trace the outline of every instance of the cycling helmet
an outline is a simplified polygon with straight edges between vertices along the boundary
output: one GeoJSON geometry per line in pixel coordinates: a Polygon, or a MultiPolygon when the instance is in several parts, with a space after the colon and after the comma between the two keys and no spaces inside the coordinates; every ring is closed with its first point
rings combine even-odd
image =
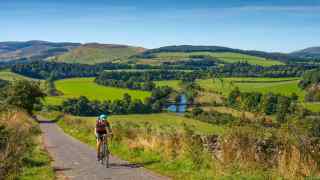
{"type": "Polygon", "coordinates": [[[103,114],[99,116],[99,119],[102,120],[106,120],[107,119],[107,115],[103,114]]]}

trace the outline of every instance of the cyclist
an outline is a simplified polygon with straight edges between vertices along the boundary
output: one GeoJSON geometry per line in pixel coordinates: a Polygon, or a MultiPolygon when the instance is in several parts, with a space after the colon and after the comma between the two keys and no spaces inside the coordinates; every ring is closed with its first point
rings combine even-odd
{"type": "Polygon", "coordinates": [[[111,126],[107,120],[107,115],[103,114],[98,117],[96,122],[95,133],[97,141],[97,158],[98,162],[100,160],[99,153],[101,145],[101,142],[103,138],[103,135],[106,135],[107,133],[112,134],[111,126]]]}

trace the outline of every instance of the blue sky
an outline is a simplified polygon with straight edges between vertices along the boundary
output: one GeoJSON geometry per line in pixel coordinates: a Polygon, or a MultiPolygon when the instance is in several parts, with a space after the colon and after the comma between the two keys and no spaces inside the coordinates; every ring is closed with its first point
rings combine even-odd
{"type": "Polygon", "coordinates": [[[142,0],[138,1],[128,0],[120,0],[114,1],[104,0],[7,0],[0,0],[0,41],[15,41],[36,40],[82,42],[92,42],[126,44],[152,48],[169,45],[191,44],[196,45],[218,45],[236,48],[288,52],[312,46],[320,46],[320,0],[271,0],[267,1],[261,0],[183,0],[142,0]]]}

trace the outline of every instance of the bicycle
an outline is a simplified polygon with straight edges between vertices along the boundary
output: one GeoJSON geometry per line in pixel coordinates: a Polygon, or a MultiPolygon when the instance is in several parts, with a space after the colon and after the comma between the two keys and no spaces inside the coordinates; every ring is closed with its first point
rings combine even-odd
{"type": "Polygon", "coordinates": [[[107,139],[108,134],[104,134],[102,137],[102,143],[100,148],[99,153],[100,160],[102,165],[105,164],[107,169],[108,167],[109,169],[109,163],[110,153],[108,145],[108,137],[107,139]]]}

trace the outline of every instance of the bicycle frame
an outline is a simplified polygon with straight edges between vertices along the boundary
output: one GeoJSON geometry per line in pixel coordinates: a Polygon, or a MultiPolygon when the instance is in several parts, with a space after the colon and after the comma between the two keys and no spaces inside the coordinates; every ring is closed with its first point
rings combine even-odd
{"type": "Polygon", "coordinates": [[[108,146],[108,138],[107,136],[109,135],[105,134],[107,135],[103,135],[102,139],[102,143],[100,148],[100,152],[101,164],[105,164],[108,169],[109,167],[109,156],[110,154],[108,146]]]}

